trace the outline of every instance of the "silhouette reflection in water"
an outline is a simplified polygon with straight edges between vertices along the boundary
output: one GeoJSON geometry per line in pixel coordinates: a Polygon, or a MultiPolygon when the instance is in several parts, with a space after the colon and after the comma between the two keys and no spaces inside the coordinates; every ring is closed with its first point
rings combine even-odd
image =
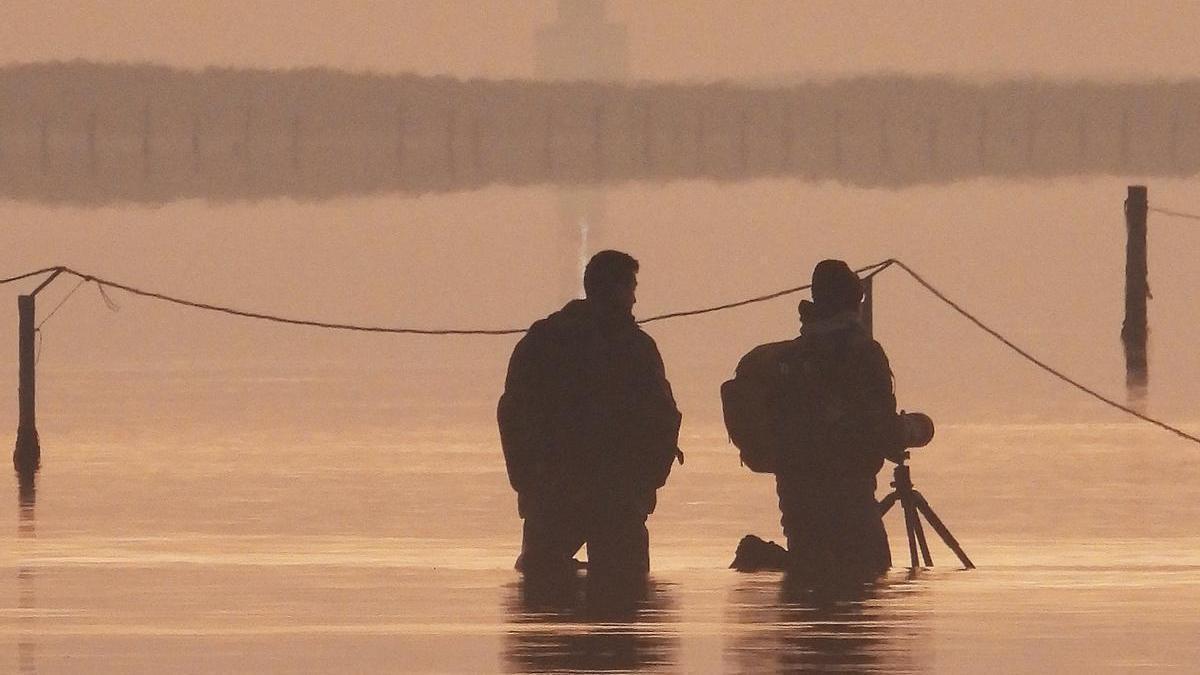
{"type": "Polygon", "coordinates": [[[33,511],[36,500],[36,473],[27,471],[19,471],[16,473],[18,480],[18,499],[22,523],[27,514],[32,521],[33,511]]]}
{"type": "Polygon", "coordinates": [[[528,576],[513,585],[507,607],[510,619],[504,653],[506,668],[511,672],[630,672],[667,668],[677,661],[678,636],[666,629],[663,622],[670,613],[672,603],[666,588],[650,579],[620,582],[567,574],[556,577],[528,576]]]}
{"type": "MultiPolygon", "coordinates": [[[[24,561],[23,555],[22,561],[17,570],[18,612],[20,623],[20,634],[17,646],[18,672],[24,675],[31,675],[37,672],[36,643],[37,626],[34,614],[36,610],[35,574],[33,566],[24,561]]],[[[36,530],[35,507],[36,495],[35,474],[31,472],[18,472],[18,497],[19,503],[17,537],[20,549],[24,549],[23,543],[36,539],[36,530]]]]}
{"type": "Polygon", "coordinates": [[[874,583],[817,589],[774,575],[749,576],[732,591],[731,602],[733,620],[742,625],[726,651],[727,671],[743,673],[778,672],[816,672],[901,673],[922,671],[916,649],[921,631],[917,620],[920,610],[911,603],[916,586],[894,575],[874,583]]]}

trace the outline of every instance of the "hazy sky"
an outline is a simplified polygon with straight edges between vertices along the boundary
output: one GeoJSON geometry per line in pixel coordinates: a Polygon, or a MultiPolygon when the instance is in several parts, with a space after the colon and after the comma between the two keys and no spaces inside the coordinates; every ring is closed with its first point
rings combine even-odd
{"type": "MultiPolygon", "coordinates": [[[[891,256],[904,258],[1023,345],[1110,393],[1122,390],[1119,341],[1125,229],[1120,209],[1126,186],[1144,176],[1059,181],[986,181],[894,191],[772,180],[732,183],[631,184],[610,191],[606,221],[591,229],[588,246],[626,248],[644,261],[640,315],[728,301],[794,285],[823,257],[840,256],[860,265],[891,256]]],[[[564,271],[577,261],[577,226],[558,222],[555,189],[542,186],[407,198],[398,195],[315,203],[181,203],[89,209],[0,202],[0,263],[7,274],[60,263],[165,293],[285,315],[392,325],[509,327],[543,316],[561,301],[564,271]]],[[[654,80],[872,72],[1183,78],[1200,74],[1200,3],[1078,2],[1045,10],[1043,3],[663,2],[612,0],[609,14],[631,28],[633,73],[654,80]]],[[[154,62],[180,66],[332,67],[493,77],[533,75],[534,30],[555,16],[554,2],[210,2],[6,0],[0,3],[0,63],[76,58],[154,62]]],[[[487,397],[500,385],[510,341],[355,339],[228,320],[125,299],[126,312],[114,316],[89,288],[45,330],[46,369],[84,362],[98,367],[174,358],[184,362],[273,359],[285,365],[348,358],[369,364],[467,362],[488,369],[487,397]]],[[[1057,397],[1071,405],[1084,399],[1015,361],[894,273],[881,292],[879,330],[893,354],[902,394],[940,414],[972,395],[980,408],[1057,397]]],[[[1151,243],[1153,405],[1185,405],[1197,397],[1190,327],[1194,325],[1195,229],[1156,218],[1151,243]]],[[[716,405],[715,388],[749,346],[795,332],[793,300],[714,318],[654,327],[687,405],[716,405]]],[[[1183,210],[1200,210],[1200,192],[1194,181],[1154,181],[1151,201],[1183,210]]],[[[15,311],[0,312],[0,353],[15,353],[15,311]]],[[[71,289],[62,283],[45,300],[54,303],[71,289]]]]}
{"type": "MultiPolygon", "coordinates": [[[[646,79],[763,77],[781,73],[828,74],[886,69],[908,72],[1120,77],[1189,77],[1200,71],[1200,2],[1097,0],[1053,3],[1037,0],[889,2],[770,0],[610,0],[609,16],[630,26],[633,74],[646,79]]],[[[494,77],[525,77],[533,74],[533,32],[556,14],[554,0],[441,0],[302,0],[206,0],[6,0],[0,4],[0,63],[79,58],[151,62],[191,67],[222,65],[270,67],[312,66],[494,77]]]]}

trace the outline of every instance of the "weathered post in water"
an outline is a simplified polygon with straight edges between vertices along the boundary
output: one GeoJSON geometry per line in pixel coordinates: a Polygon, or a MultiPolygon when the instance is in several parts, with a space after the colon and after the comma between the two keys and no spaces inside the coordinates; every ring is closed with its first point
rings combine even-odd
{"type": "Polygon", "coordinates": [[[63,272],[63,268],[56,268],[31,294],[18,296],[19,330],[19,388],[18,392],[19,406],[19,420],[12,465],[20,477],[23,494],[26,488],[32,489],[32,477],[40,467],[41,450],[36,424],[36,382],[35,365],[36,309],[35,296],[63,272]]]}
{"type": "Polygon", "coordinates": [[[14,469],[22,477],[32,476],[40,467],[40,445],[36,427],[35,402],[35,296],[31,294],[18,296],[19,328],[19,421],[15,448],[13,456],[14,469]]]}
{"type": "Polygon", "coordinates": [[[1143,389],[1148,383],[1147,343],[1148,333],[1147,301],[1150,296],[1148,281],[1147,242],[1147,223],[1148,201],[1146,186],[1129,186],[1124,207],[1127,229],[1125,297],[1125,314],[1121,332],[1126,364],[1126,382],[1128,390],[1143,389]]]}

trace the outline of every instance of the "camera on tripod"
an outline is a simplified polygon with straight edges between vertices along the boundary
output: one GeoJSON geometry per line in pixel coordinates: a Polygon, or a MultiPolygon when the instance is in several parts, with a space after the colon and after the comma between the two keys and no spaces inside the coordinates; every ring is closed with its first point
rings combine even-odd
{"type": "Polygon", "coordinates": [[[914,448],[923,447],[931,442],[935,433],[935,427],[933,421],[928,415],[918,412],[909,413],[901,410],[899,416],[901,442],[905,448],[914,448]]]}
{"type": "Polygon", "coordinates": [[[921,560],[925,566],[932,566],[932,560],[921,519],[922,515],[935,531],[957,556],[967,570],[976,567],[945,525],[938,517],[923,495],[914,488],[911,477],[911,468],[905,463],[909,457],[908,448],[923,447],[932,441],[935,429],[932,419],[926,414],[901,411],[897,416],[897,435],[905,450],[892,457],[896,463],[892,485],[895,489],[879,502],[880,514],[886,514],[896,503],[900,503],[903,511],[912,568],[916,569],[921,560]]]}

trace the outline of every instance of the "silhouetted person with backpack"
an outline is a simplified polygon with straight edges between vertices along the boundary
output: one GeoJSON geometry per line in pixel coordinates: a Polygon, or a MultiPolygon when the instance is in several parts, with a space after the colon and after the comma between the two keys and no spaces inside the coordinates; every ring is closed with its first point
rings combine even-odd
{"type": "MultiPolygon", "coordinates": [[[[891,566],[890,548],[876,499],[876,477],[886,458],[900,459],[905,447],[904,427],[897,413],[890,366],[882,347],[868,335],[859,318],[864,291],[860,278],[841,260],[824,260],[813,269],[812,300],[800,302],[801,335],[794,340],[763,345],[748,353],[739,364],[737,376],[721,388],[727,426],[747,465],[754,471],[774,473],[787,548],[787,567],[802,576],[817,580],[838,579],[865,580],[877,576],[891,566]]],[[[748,569],[776,566],[783,552],[775,546],[776,556],[755,537],[746,537],[733,566],[748,569]]]]}
{"type": "Polygon", "coordinates": [[[560,310],[534,324],[514,348],[497,414],[509,480],[518,495],[518,510],[524,521],[522,552],[516,566],[526,574],[575,570],[574,554],[587,543],[589,577],[643,575],[649,570],[647,516],[655,510],[657,489],[664,485],[676,455],[680,418],[655,341],[638,327],[632,315],[639,263],[626,253],[608,250],[593,255],[584,272],[585,300],[573,300],[560,310]]]}

